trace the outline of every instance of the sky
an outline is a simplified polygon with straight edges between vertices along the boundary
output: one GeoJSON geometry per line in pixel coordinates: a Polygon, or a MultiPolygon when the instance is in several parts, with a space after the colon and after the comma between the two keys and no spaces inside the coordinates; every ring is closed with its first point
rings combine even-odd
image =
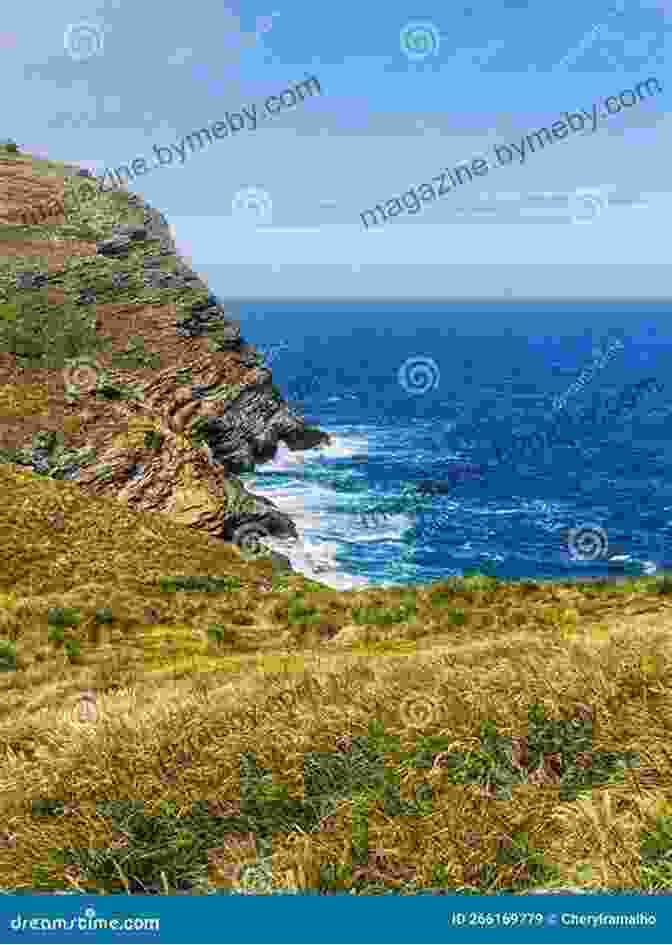
{"type": "Polygon", "coordinates": [[[670,83],[664,55],[669,50],[672,0],[588,0],[554,5],[545,0],[498,0],[412,5],[405,2],[324,4],[278,1],[170,4],[153,0],[89,2],[25,0],[4,10],[0,33],[0,73],[4,90],[2,138],[12,138],[24,151],[88,168],[98,175],[143,157],[149,168],[126,185],[164,213],[173,227],[178,248],[220,296],[235,299],[402,299],[548,297],[650,298],[670,296],[670,83]],[[253,123],[246,117],[243,128],[187,145],[186,136],[244,111],[260,114],[268,97],[293,89],[312,76],[321,90],[253,123]],[[581,109],[590,114],[598,104],[598,123],[588,118],[583,131],[568,130],[520,159],[511,145],[581,109]],[[385,222],[365,226],[361,214],[433,181],[436,194],[416,212],[392,210],[385,222]],[[480,156],[490,169],[438,197],[440,174],[480,156]],[[628,92],[653,77],[662,90],[637,97],[628,92]],[[599,119],[608,95],[618,113],[599,119]],[[512,156],[497,167],[495,147],[512,156]],[[166,164],[157,166],[155,146],[166,164]]]}

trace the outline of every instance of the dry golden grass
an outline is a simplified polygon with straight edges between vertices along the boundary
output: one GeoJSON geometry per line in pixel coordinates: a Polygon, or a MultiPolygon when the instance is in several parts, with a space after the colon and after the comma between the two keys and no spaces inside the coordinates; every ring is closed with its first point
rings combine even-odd
{"type": "Polygon", "coordinates": [[[428,587],[337,592],[295,575],[273,580],[269,560],[245,561],[236,549],[154,514],[133,512],[111,499],[88,499],[72,483],[49,480],[8,465],[0,466],[4,505],[0,525],[0,637],[15,646],[16,667],[0,674],[0,887],[45,886],[137,891],[142,881],[167,892],[198,872],[202,890],[240,883],[240,864],[259,863],[264,842],[274,889],[307,889],[346,888],[369,891],[376,882],[405,891],[431,886],[493,891],[549,884],[620,887],[669,884],[669,878],[642,873],[642,833],[672,812],[670,602],[651,579],[603,588],[494,582],[475,578],[428,587]],[[568,760],[550,743],[530,768],[528,716],[533,705],[543,705],[547,718],[593,724],[591,745],[569,759],[577,772],[594,770],[601,752],[638,753],[638,764],[564,799],[568,760]],[[147,849],[137,830],[99,812],[98,801],[142,800],[145,814],[169,833],[174,851],[164,865],[157,854],[142,876],[130,848],[147,849]],[[368,774],[349,791],[342,786],[320,792],[327,805],[307,827],[306,758],[369,761],[368,774]],[[511,765],[521,776],[505,797],[494,790],[503,780],[491,764],[489,776],[451,777],[450,751],[476,763],[491,751],[479,739],[484,722],[493,723],[499,736],[512,736],[511,765]],[[159,576],[229,575],[232,589],[213,592],[160,590],[159,576]],[[96,848],[108,867],[84,867],[50,859],[50,850],[96,848]],[[75,608],[80,622],[62,627],[66,643],[49,642],[49,607],[75,608]],[[395,815],[373,774],[395,775],[397,803],[411,805],[395,815]],[[85,689],[96,692],[97,720],[81,722],[77,707],[85,689]],[[208,802],[211,818],[199,833],[190,817],[195,801],[208,802]],[[48,798],[66,804],[51,817],[39,815],[35,806],[48,798]],[[251,757],[270,777],[243,775],[251,757]],[[66,649],[68,639],[80,642],[80,652],[66,649]],[[365,743],[385,761],[365,755],[365,743]],[[214,624],[220,641],[207,636],[214,624]]]}

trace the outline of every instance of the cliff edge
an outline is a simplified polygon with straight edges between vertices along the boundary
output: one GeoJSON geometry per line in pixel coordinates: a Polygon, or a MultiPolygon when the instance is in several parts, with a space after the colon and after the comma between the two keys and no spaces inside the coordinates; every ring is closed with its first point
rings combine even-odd
{"type": "Polygon", "coordinates": [[[270,502],[247,491],[236,475],[273,458],[281,441],[294,451],[329,443],[329,436],[290,411],[256,349],[241,337],[239,323],[177,252],[165,216],[125,189],[103,190],[87,171],[21,153],[10,144],[0,146],[0,459],[54,478],[75,480],[86,494],[118,498],[136,510],[164,512],[179,522],[258,553],[258,536],[297,537],[293,521],[270,502]]]}

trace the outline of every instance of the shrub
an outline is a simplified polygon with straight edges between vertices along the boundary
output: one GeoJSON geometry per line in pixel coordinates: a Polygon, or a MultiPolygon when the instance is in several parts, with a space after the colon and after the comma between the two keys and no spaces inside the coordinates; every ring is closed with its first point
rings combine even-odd
{"type": "Polygon", "coordinates": [[[151,449],[160,449],[164,439],[164,435],[155,430],[145,431],[144,438],[144,447],[151,449]]]}
{"type": "Polygon", "coordinates": [[[659,594],[668,594],[672,593],[672,576],[669,575],[665,575],[662,580],[658,583],[657,592],[659,594]]]}
{"type": "Polygon", "coordinates": [[[2,142],[2,146],[6,153],[18,154],[19,150],[17,144],[13,141],[9,139],[2,142]]]}
{"type": "Polygon", "coordinates": [[[111,608],[105,607],[96,610],[94,618],[95,622],[99,624],[104,624],[113,622],[114,619],[111,608]]]}
{"type": "Polygon", "coordinates": [[[466,619],[464,610],[455,608],[451,608],[448,612],[448,617],[452,624],[461,625],[465,623],[466,619]]]}
{"type": "Polygon", "coordinates": [[[669,888],[672,877],[672,817],[664,815],[656,818],[655,827],[651,830],[642,830],[640,836],[640,853],[642,864],[642,873],[646,882],[653,888],[669,888]]]}
{"type": "Polygon", "coordinates": [[[16,657],[16,650],[14,645],[12,642],[4,640],[0,640],[0,672],[14,670],[17,668],[16,657]]]}
{"type": "Polygon", "coordinates": [[[77,626],[80,622],[80,616],[77,610],[70,608],[54,607],[56,608],[49,608],[47,619],[49,624],[60,627],[71,626],[77,626]]]}
{"type": "Polygon", "coordinates": [[[216,577],[212,576],[190,576],[180,575],[173,577],[160,577],[159,582],[161,590],[165,592],[174,592],[184,590],[214,593],[237,589],[241,587],[241,581],[235,576],[216,577]]]}
{"type": "Polygon", "coordinates": [[[52,626],[48,633],[48,640],[58,647],[64,642],[65,638],[65,634],[63,628],[58,626],[52,626]]]}
{"type": "Polygon", "coordinates": [[[64,649],[68,660],[72,663],[77,662],[80,657],[81,645],[79,640],[73,639],[67,639],[64,643],[64,649]]]}
{"type": "Polygon", "coordinates": [[[18,318],[19,312],[15,303],[0,303],[0,319],[8,321],[14,321],[18,318]]]}
{"type": "Polygon", "coordinates": [[[208,639],[218,644],[231,646],[235,645],[238,639],[238,635],[234,629],[215,624],[208,626],[206,632],[208,639]]]}

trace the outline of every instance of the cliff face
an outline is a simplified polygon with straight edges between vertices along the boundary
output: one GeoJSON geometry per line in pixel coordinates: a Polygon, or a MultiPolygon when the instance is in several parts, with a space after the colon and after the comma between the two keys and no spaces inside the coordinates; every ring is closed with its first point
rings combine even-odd
{"type": "Polygon", "coordinates": [[[248,493],[236,476],[273,457],[281,441],[294,451],[330,442],[328,436],[289,411],[255,349],[241,337],[239,323],[176,252],[166,218],[127,190],[95,192],[83,171],[0,149],[0,459],[55,477],[75,480],[87,494],[115,497],[138,509],[164,512],[178,521],[240,545],[239,534],[296,536],[295,524],[268,501],[248,493]]]}

